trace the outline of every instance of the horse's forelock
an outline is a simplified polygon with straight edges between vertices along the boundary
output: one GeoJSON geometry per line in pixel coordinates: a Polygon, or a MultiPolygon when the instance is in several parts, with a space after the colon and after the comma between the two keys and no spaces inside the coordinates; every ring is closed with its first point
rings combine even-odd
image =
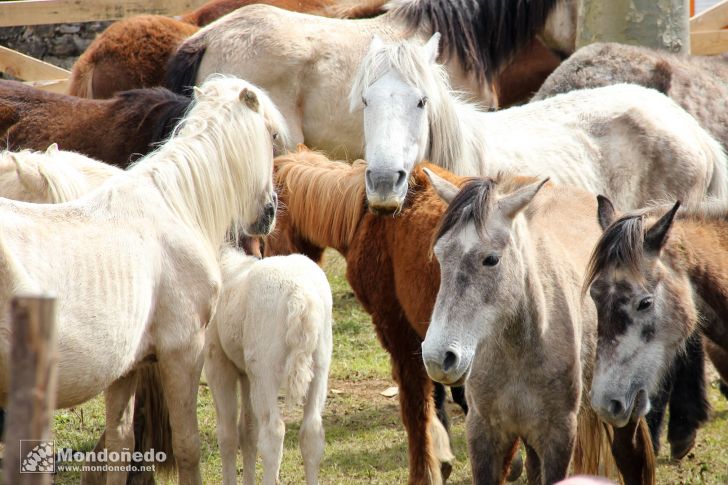
{"type": "Polygon", "coordinates": [[[582,290],[584,294],[600,274],[610,268],[618,267],[639,278],[643,254],[645,212],[641,212],[624,215],[614,222],[605,230],[594,249],[587,268],[585,282],[582,290]]]}
{"type": "Polygon", "coordinates": [[[433,244],[450,231],[462,229],[467,224],[473,221],[477,234],[482,234],[491,206],[491,196],[497,182],[490,178],[474,178],[466,183],[450,203],[435,233],[433,244]]]}

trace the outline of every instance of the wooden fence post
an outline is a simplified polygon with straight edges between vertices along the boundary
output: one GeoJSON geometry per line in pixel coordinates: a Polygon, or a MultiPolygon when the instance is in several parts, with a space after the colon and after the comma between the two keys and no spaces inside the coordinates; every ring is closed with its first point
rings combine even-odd
{"type": "Polygon", "coordinates": [[[616,42],[662,49],[677,53],[690,53],[689,0],[579,0],[579,15],[577,25],[577,48],[596,42],[616,42]]]}
{"type": "Polygon", "coordinates": [[[50,422],[55,405],[57,373],[56,364],[56,299],[45,295],[24,295],[13,298],[10,310],[11,328],[10,377],[5,439],[5,454],[3,462],[5,483],[21,485],[51,484],[52,474],[39,472],[46,469],[46,465],[53,462],[53,446],[47,447],[41,442],[50,440],[50,422]]]}

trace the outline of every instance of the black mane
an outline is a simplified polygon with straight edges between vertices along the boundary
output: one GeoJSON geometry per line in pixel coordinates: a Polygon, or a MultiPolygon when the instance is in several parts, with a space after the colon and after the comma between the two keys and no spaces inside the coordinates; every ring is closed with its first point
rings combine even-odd
{"type": "Polygon", "coordinates": [[[118,93],[115,97],[118,101],[119,111],[128,115],[121,117],[137,123],[137,130],[149,137],[149,150],[155,149],[156,145],[165,141],[171,134],[176,125],[183,119],[192,101],[190,98],[172,92],[167,89],[159,87],[157,88],[136,89],[118,93]]]}
{"type": "Polygon", "coordinates": [[[445,213],[442,217],[433,242],[439,240],[444,234],[457,227],[459,228],[473,220],[477,232],[481,234],[488,216],[490,207],[489,201],[495,187],[496,181],[490,178],[473,178],[465,184],[450,203],[445,213]]]}
{"type": "Polygon", "coordinates": [[[444,59],[458,58],[466,72],[475,74],[479,83],[491,82],[496,74],[514,57],[518,50],[526,46],[534,36],[542,31],[549,15],[557,4],[563,0],[413,0],[393,9],[393,14],[405,22],[410,29],[419,29],[423,24],[429,26],[432,33],[437,32],[441,34],[441,51],[444,59]]]}

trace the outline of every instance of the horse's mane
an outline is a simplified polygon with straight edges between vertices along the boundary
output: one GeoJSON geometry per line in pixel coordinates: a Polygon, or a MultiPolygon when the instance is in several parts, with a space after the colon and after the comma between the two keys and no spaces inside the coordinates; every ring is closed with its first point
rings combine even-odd
{"type": "Polygon", "coordinates": [[[384,45],[379,49],[367,52],[353,81],[349,97],[351,112],[362,106],[362,97],[365,90],[391,70],[397,71],[404,82],[417,88],[427,95],[429,100],[426,106],[430,129],[429,151],[425,154],[426,158],[454,173],[463,173],[463,159],[466,152],[481,153],[481,147],[468,147],[467,144],[476,142],[477,138],[468,139],[464,137],[461,123],[466,123],[471,116],[481,114],[479,106],[466,102],[450,90],[449,78],[445,69],[441,64],[431,64],[422,44],[415,41],[402,41],[384,45]]]}
{"type": "Polygon", "coordinates": [[[307,234],[311,235],[311,241],[324,247],[330,245],[342,248],[347,247],[354,235],[360,221],[366,210],[364,176],[366,165],[363,161],[354,162],[353,166],[343,162],[331,161],[320,153],[299,146],[299,151],[275,158],[275,168],[277,187],[282,203],[282,209],[286,211],[292,223],[299,227],[304,227],[307,234]],[[322,212],[327,214],[322,218],[322,212]]]}
{"type": "Polygon", "coordinates": [[[475,177],[468,180],[450,203],[437,228],[433,242],[437,241],[446,233],[454,229],[460,229],[473,221],[478,234],[483,234],[488,217],[493,206],[493,196],[497,194],[507,194],[525,185],[535,182],[539,178],[506,174],[500,174],[496,177],[475,177]]]}
{"type": "MultiPolygon", "coordinates": [[[[599,274],[611,266],[617,266],[630,273],[637,278],[641,278],[640,270],[644,254],[645,231],[649,228],[646,223],[651,217],[659,217],[672,208],[673,204],[658,204],[626,213],[613,222],[602,234],[593,251],[587,269],[583,289],[584,294],[588,290],[599,274]]],[[[682,207],[675,217],[676,220],[689,220],[703,222],[718,221],[724,223],[728,221],[728,204],[724,201],[712,200],[687,207],[682,207]]]]}
{"type": "Polygon", "coordinates": [[[134,123],[140,132],[152,133],[149,144],[150,149],[167,139],[175,128],[184,117],[191,104],[191,99],[174,93],[164,88],[156,87],[157,88],[137,89],[117,93],[114,98],[115,107],[122,123],[134,123]],[[143,116],[139,119],[142,112],[143,116]]]}
{"type": "Polygon", "coordinates": [[[272,147],[271,136],[266,125],[271,123],[284,139],[288,137],[282,117],[272,102],[263,91],[247,82],[233,77],[217,75],[207,80],[198,91],[186,117],[175,128],[173,136],[163,145],[128,168],[131,174],[149,174],[169,206],[181,220],[202,231],[215,254],[230,230],[238,234],[238,217],[242,214],[250,215],[258,211],[252,206],[254,195],[261,194],[264,189],[261,178],[265,172],[265,166],[272,163],[272,147]],[[257,99],[257,111],[240,99],[243,88],[252,91],[257,99]]]}
{"type": "Polygon", "coordinates": [[[457,57],[465,71],[474,73],[481,85],[492,81],[495,76],[512,58],[518,50],[526,46],[529,41],[544,28],[549,15],[560,0],[392,0],[386,7],[413,30],[427,24],[431,33],[439,32],[443,35],[442,52],[445,58],[457,57]]]}

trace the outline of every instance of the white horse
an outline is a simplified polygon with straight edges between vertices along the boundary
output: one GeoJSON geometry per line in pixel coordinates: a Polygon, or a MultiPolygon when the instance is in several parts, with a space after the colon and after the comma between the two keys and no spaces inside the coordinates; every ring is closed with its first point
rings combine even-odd
{"type": "Polygon", "coordinates": [[[241,8],[208,25],[185,41],[171,60],[167,69],[168,87],[177,92],[202,81],[212,72],[229,73],[251,81],[267,90],[285,117],[292,135],[290,150],[300,143],[324,151],[332,158],[362,158],[363,129],[360,117],[349,113],[344,102],[357,69],[374,34],[393,40],[412,37],[424,40],[437,31],[444,32],[443,51],[448,73],[457,87],[490,107],[496,104],[490,82],[518,51],[546,26],[547,35],[561,51],[573,51],[573,35],[560,35],[575,29],[564,29],[564,25],[575,26],[575,0],[533,0],[525,1],[489,0],[394,0],[387,5],[388,12],[375,18],[353,20],[328,18],[288,11],[265,5],[252,5],[241,8]]]}
{"type": "Polygon", "coordinates": [[[670,99],[654,90],[627,84],[571,92],[522,106],[496,112],[487,112],[451,93],[444,68],[437,64],[438,38],[437,33],[424,46],[410,41],[387,45],[375,37],[360,68],[350,94],[350,110],[363,112],[366,145],[365,156],[369,166],[365,176],[367,195],[371,208],[384,212],[395,211],[404,202],[411,168],[424,158],[459,175],[496,175],[503,170],[527,175],[550,176],[555,182],[572,184],[594,193],[607,194],[622,207],[635,208],[664,197],[698,200],[706,194],[727,199],[726,158],[719,143],[700,127],[696,120],[670,99]]]}
{"type": "Polygon", "coordinates": [[[77,199],[101,185],[109,178],[123,171],[114,166],[100,162],[74,152],[60,151],[54,142],[45,152],[36,152],[25,150],[18,152],[0,152],[0,197],[21,201],[39,203],[58,203],[77,199]]]}
{"type": "Polygon", "coordinates": [[[217,312],[206,333],[205,370],[217,413],[217,434],[222,460],[223,484],[230,485],[236,484],[236,461],[238,434],[236,427],[238,381],[242,392],[239,432],[243,454],[243,484],[250,485],[255,483],[256,452],[259,447],[263,461],[263,484],[277,484],[282,455],[285,427],[279,413],[277,400],[279,388],[286,388],[289,402],[299,403],[305,398],[304,414],[299,436],[307,484],[317,484],[319,466],[324,450],[324,433],[321,417],[326,398],[328,373],[332,350],[332,294],[325,274],[314,262],[300,254],[260,259],[226,248],[221,259],[223,288],[217,312]]]}
{"type": "MultiPolygon", "coordinates": [[[[274,222],[276,198],[273,191],[271,127],[284,134],[281,117],[268,97],[259,89],[240,79],[217,77],[196,90],[194,105],[169,141],[128,170],[112,177],[101,187],[74,201],[55,205],[32,204],[0,199],[0,216],[3,222],[0,234],[0,299],[4,306],[17,292],[47,292],[58,296],[58,408],[80,404],[106,389],[107,432],[105,445],[110,452],[133,447],[132,413],[135,368],[146,359],[157,358],[169,412],[173,445],[180,483],[201,483],[199,468],[199,439],[196,414],[197,387],[202,365],[203,331],[215,309],[221,285],[218,255],[232,225],[252,235],[268,233],[274,222]]],[[[0,404],[6,402],[8,389],[9,327],[5,316],[0,322],[0,404]]],[[[109,483],[124,483],[125,472],[109,474],[109,483]]]]}

